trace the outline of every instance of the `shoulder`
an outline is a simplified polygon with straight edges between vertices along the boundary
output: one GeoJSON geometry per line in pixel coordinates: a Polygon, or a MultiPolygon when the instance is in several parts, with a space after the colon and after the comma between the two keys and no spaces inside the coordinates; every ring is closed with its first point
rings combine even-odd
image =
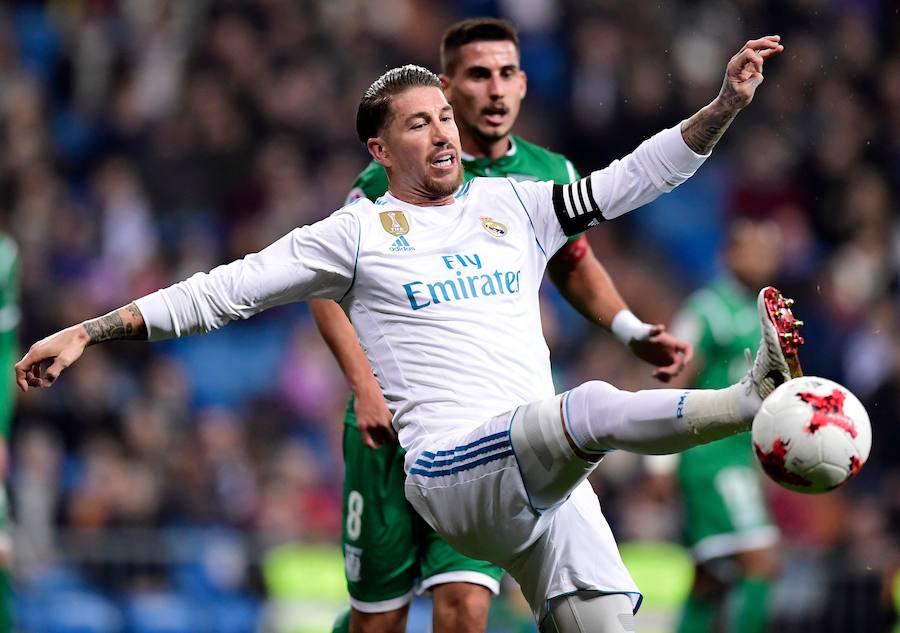
{"type": "Polygon", "coordinates": [[[572,164],[564,155],[539,146],[520,137],[513,135],[517,152],[521,152],[521,159],[532,164],[535,172],[533,175],[542,180],[552,180],[558,183],[568,183],[574,181],[578,175],[572,164]]]}
{"type": "Polygon", "coordinates": [[[346,199],[347,204],[357,199],[364,198],[371,200],[375,200],[381,196],[387,191],[388,185],[388,181],[386,172],[382,166],[374,161],[371,161],[361,173],[357,177],[354,182],[351,190],[346,199]]]}

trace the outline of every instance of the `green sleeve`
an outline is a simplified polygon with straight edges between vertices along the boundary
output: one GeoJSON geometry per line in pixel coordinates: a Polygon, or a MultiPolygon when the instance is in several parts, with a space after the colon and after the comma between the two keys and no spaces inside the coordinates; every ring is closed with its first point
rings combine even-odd
{"type": "Polygon", "coordinates": [[[376,162],[372,161],[358,176],[354,182],[351,190],[345,202],[346,205],[359,198],[364,197],[374,201],[388,191],[388,181],[386,172],[382,166],[376,162]]]}
{"type": "Polygon", "coordinates": [[[15,402],[15,387],[12,375],[12,367],[18,356],[18,340],[17,336],[19,319],[19,263],[17,255],[13,254],[13,258],[5,271],[0,271],[4,275],[0,281],[0,363],[3,379],[0,383],[0,435],[8,440],[15,402]]]}

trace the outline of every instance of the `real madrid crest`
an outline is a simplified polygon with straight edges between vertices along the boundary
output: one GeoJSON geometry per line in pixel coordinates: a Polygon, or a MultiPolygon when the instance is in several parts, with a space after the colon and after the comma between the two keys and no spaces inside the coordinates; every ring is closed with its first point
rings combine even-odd
{"type": "Polygon", "coordinates": [[[502,238],[507,235],[508,231],[506,226],[490,217],[486,216],[480,217],[483,228],[492,236],[498,238],[502,238]]]}
{"type": "Polygon", "coordinates": [[[396,236],[406,235],[410,231],[408,221],[403,211],[397,210],[392,211],[387,211],[379,213],[382,226],[387,233],[396,236]]]}

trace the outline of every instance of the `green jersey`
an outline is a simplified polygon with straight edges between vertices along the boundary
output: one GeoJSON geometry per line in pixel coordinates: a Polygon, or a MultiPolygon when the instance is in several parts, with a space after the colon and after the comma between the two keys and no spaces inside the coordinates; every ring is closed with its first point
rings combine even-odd
{"type": "MultiPolygon", "coordinates": [[[[473,157],[463,153],[462,160],[466,181],[475,177],[508,177],[518,181],[528,180],[552,181],[562,184],[570,183],[580,177],[571,162],[563,156],[540,147],[514,135],[510,135],[510,149],[505,155],[494,161],[486,157],[473,157]]],[[[385,193],[388,188],[387,174],[381,165],[373,161],[358,176],[348,197],[347,203],[362,196],[374,201],[385,193]]]]}
{"type": "MultiPolygon", "coordinates": [[[[758,345],[761,335],[757,312],[756,297],[732,278],[726,276],[718,279],[709,286],[696,292],[690,297],[673,321],[673,334],[694,343],[695,355],[702,367],[695,384],[696,388],[715,389],[727,387],[738,382],[747,371],[748,367],[744,354],[745,349],[755,350],[758,345]]],[[[713,450],[720,454],[725,451],[742,454],[749,451],[749,435],[744,433],[714,443],[713,450]]],[[[690,450],[681,456],[682,467],[691,463],[692,458],[701,459],[704,452],[690,450]]]]}
{"type": "MultiPolygon", "coordinates": [[[[696,559],[702,561],[771,544],[777,537],[777,531],[771,526],[756,466],[751,451],[749,433],[743,433],[693,448],[679,455],[678,477],[684,503],[685,535],[696,559]]],[[[696,382],[697,388],[718,389],[737,383],[748,371],[744,350],[757,348],[761,335],[755,296],[731,277],[723,277],[691,296],[673,322],[673,334],[694,343],[696,356],[702,367],[696,382]]]]}
{"type": "MultiPolygon", "coordinates": [[[[5,367],[11,367],[17,359],[18,353],[17,331],[20,317],[19,306],[19,257],[17,245],[11,237],[0,233],[0,363],[5,367]]],[[[13,412],[15,396],[14,381],[6,380],[0,388],[0,436],[8,439],[13,412]]]]}

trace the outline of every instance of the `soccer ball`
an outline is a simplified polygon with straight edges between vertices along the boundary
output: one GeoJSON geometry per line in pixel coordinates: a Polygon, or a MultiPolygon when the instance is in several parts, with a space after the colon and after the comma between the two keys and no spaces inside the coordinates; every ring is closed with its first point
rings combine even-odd
{"type": "Polygon", "coordinates": [[[837,488],[859,472],[869,455],[871,444],[871,429],[868,415],[859,400],[846,388],[830,380],[811,376],[792,379],[778,387],[763,403],[753,422],[751,433],[754,453],[762,468],[771,479],[789,490],[809,494],[818,494],[837,488]]]}

